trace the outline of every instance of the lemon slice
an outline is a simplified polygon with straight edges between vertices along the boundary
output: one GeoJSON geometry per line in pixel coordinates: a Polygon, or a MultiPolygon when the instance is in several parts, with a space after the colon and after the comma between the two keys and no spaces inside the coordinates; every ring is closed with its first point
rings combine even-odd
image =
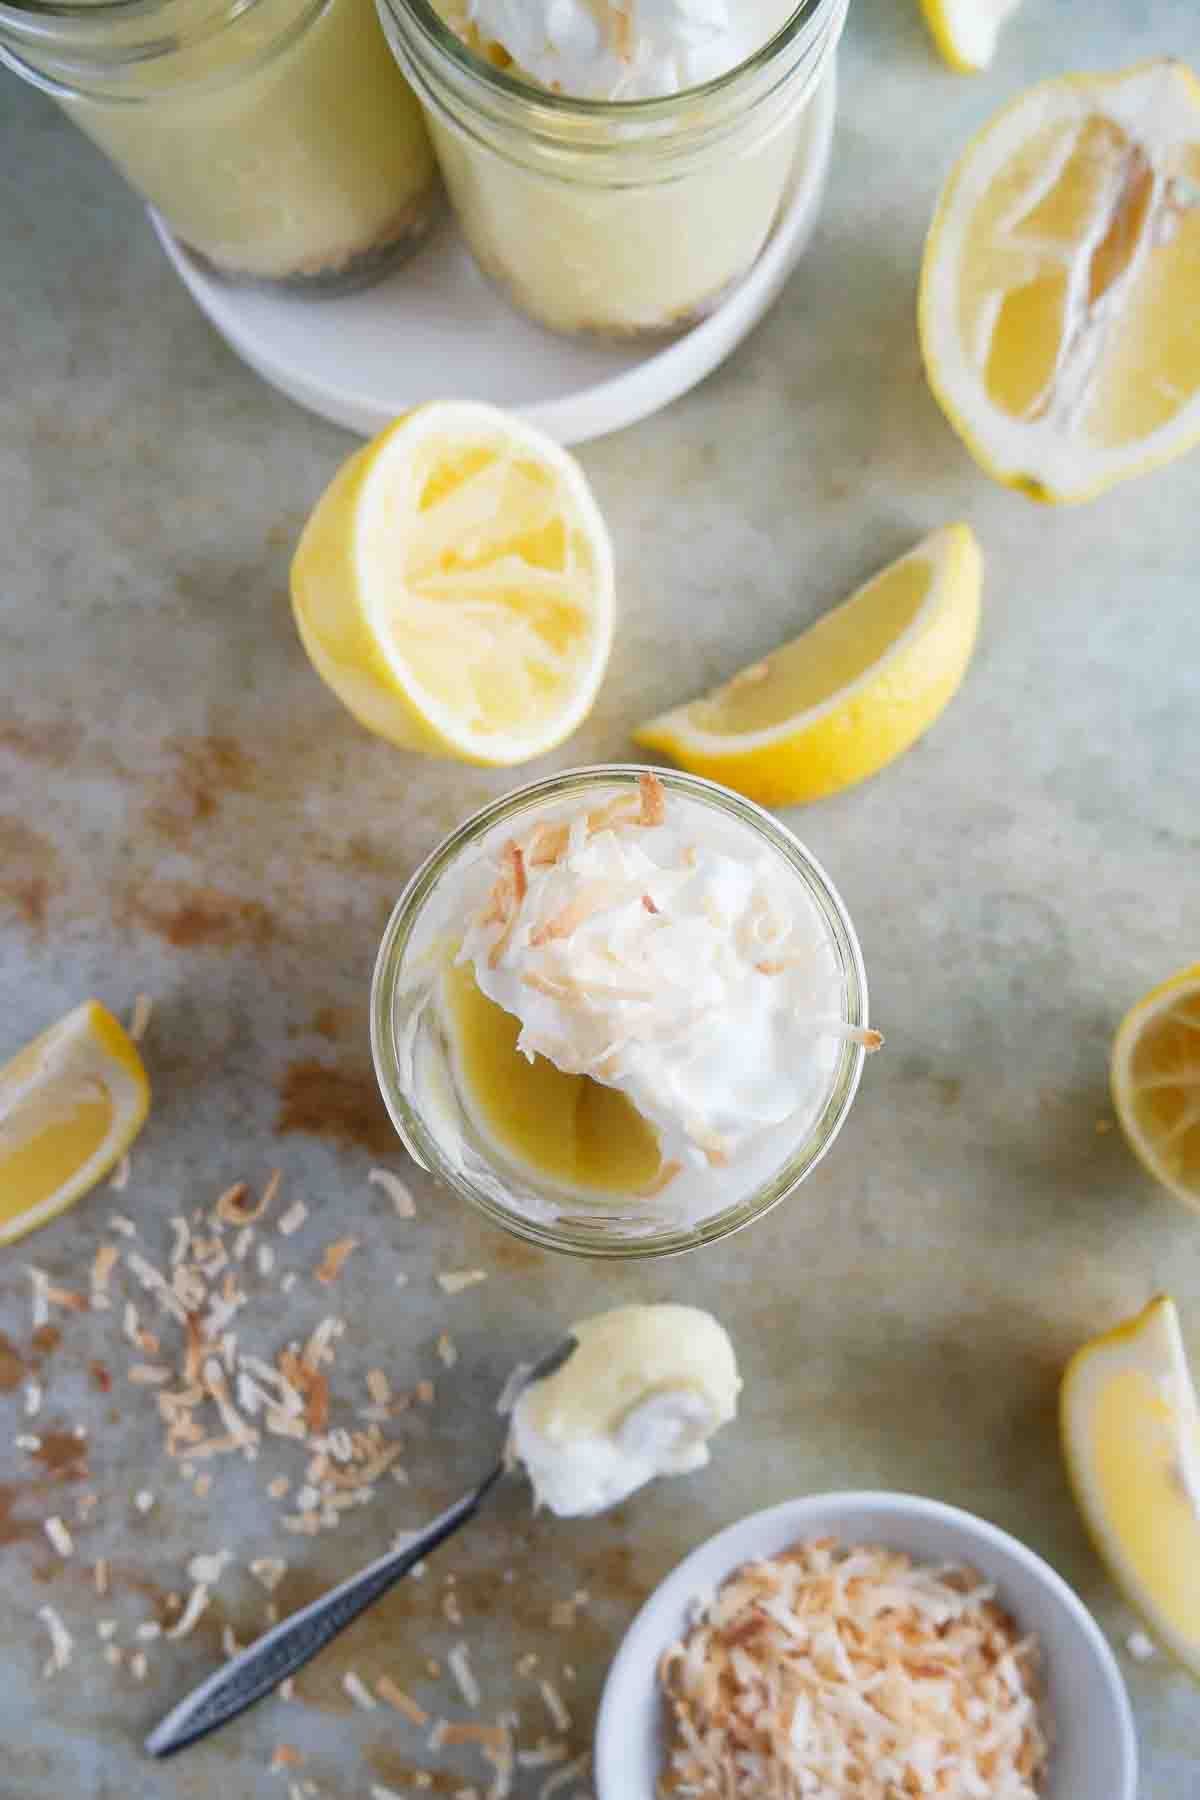
{"type": "Polygon", "coordinates": [[[11,1242],[62,1212],[98,1182],[127,1150],[143,1124],[149,1106],[149,1089],[144,1067],[135,1046],[115,1018],[96,1001],[88,1001],[49,1028],[0,1069],[0,1244],[11,1242]]]}
{"type": "Polygon", "coordinates": [[[363,725],[403,748],[491,765],[510,765],[547,752],[570,734],[589,712],[608,660],[613,628],[613,564],[609,534],[579,466],[560,446],[516,417],[485,405],[440,401],[410,412],[348,461],[321,498],[304,529],[291,568],[291,595],[300,636],[317,671],[363,725]]]}
{"type": "Polygon", "coordinates": [[[639,743],[668,754],[689,771],[715,779],[766,805],[790,805],[827,796],[876,772],[910,746],[937,718],[960,684],[977,636],[982,578],[982,555],[970,527],[960,523],[933,533],[799,636],[707,695],[650,721],[634,734],[639,743]]]}
{"type": "Polygon", "coordinates": [[[963,73],[977,72],[991,62],[1002,25],[1016,11],[1021,0],[921,0],[923,14],[941,55],[950,66],[963,73]]]}
{"type": "Polygon", "coordinates": [[[1154,989],[1125,1016],[1114,1041],[1110,1073],[1112,1093],[1120,1122],[1133,1149],[1150,1173],[1180,1199],[1200,1209],[1200,964],[1195,964],[1154,989]]]}
{"type": "Polygon", "coordinates": [[[1078,501],[1178,456],[1200,437],[1200,82],[1180,63],[1160,61],[1108,76],[1070,75],[1034,87],[992,120],[971,142],[944,188],[925,248],[919,307],[920,335],[928,379],[950,421],[987,473],[1041,501],[1078,501]]]}
{"type": "Polygon", "coordinates": [[[1060,1395],[1060,1428],[1068,1470],[1078,1502],[1097,1549],[1117,1584],[1163,1646],[1200,1677],[1200,1420],[1174,1302],[1160,1295],[1138,1316],[1081,1347],[1068,1366],[1060,1395]]]}

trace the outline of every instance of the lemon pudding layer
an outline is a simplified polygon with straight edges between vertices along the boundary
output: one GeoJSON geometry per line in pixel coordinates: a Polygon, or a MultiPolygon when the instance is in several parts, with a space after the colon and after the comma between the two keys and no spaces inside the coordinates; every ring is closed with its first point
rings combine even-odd
{"type": "Polygon", "coordinates": [[[711,1314],[688,1305],[626,1305],[577,1322],[570,1328],[578,1347],[553,1375],[525,1386],[513,1409],[507,1454],[527,1470],[536,1503],[566,1517],[593,1514],[615,1505],[657,1476],[688,1473],[709,1463],[709,1438],[735,1417],[741,1382],[730,1337],[711,1314]]]}
{"type": "Polygon", "coordinates": [[[599,0],[436,0],[380,0],[382,16],[397,55],[426,106],[434,144],[465,235],[478,262],[526,312],[558,331],[626,336],[679,330],[708,314],[755,262],[774,224],[797,161],[815,148],[811,101],[841,31],[846,0],[740,0],[634,0],[624,8],[599,0]],[[459,43],[448,48],[446,25],[459,43]]]}
{"type": "MultiPolygon", "coordinates": [[[[879,1040],[860,1022],[861,991],[819,898],[794,866],[733,809],[754,810],[701,800],[707,784],[684,782],[686,797],[647,773],[619,784],[596,776],[563,802],[536,808],[484,835],[448,866],[411,933],[390,1022],[398,1086],[451,1172],[507,1214],[543,1221],[602,1213],[642,1232],[684,1227],[735,1208],[779,1176],[817,1132],[863,1051],[879,1040]]],[[[418,1156],[400,1110],[392,1112],[418,1156]]]]}

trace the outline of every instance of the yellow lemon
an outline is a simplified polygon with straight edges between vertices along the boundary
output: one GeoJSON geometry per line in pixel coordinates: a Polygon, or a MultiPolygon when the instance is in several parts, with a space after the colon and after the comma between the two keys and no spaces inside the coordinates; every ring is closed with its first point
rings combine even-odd
{"type": "Polygon", "coordinates": [[[927,241],[920,287],[919,328],[928,380],[951,423],[988,474],[1042,501],[1078,501],[1180,455],[1200,437],[1200,81],[1180,62],[1158,61],[1109,76],[1068,75],[1032,88],[991,121],[970,143],[943,190],[927,241]]]}
{"type": "Polygon", "coordinates": [[[1126,1015],[1113,1042],[1110,1076],[1114,1104],[1128,1140],[1148,1171],[1177,1197],[1200,1209],[1200,964],[1192,965],[1155,988],[1126,1015]]]}
{"type": "Polygon", "coordinates": [[[1016,10],[1021,0],[921,0],[923,14],[940,53],[948,64],[961,73],[974,73],[987,66],[993,58],[1000,29],[1009,16],[1016,10]]]}
{"type": "Polygon", "coordinates": [[[516,417],[482,404],[439,401],[414,410],[348,460],[319,501],[301,536],[291,569],[291,594],[300,636],[318,672],[364,726],[403,748],[491,765],[514,764],[551,750],[578,726],[591,708],[610,654],[614,612],[613,558],[607,530],[580,467],[558,444],[516,417]]]}
{"type": "Polygon", "coordinates": [[[1067,1367],[1060,1395],[1060,1426],[1067,1467],[1081,1511],[1097,1549],[1116,1582],[1163,1646],[1200,1677],[1200,1420],[1174,1302],[1160,1295],[1141,1314],[1081,1347],[1067,1367]]]}
{"type": "Polygon", "coordinates": [[[639,743],[669,755],[689,771],[722,782],[762,804],[784,806],[827,796],[878,771],[911,745],[938,717],[960,684],[977,637],[983,557],[970,527],[959,523],[932,534],[796,638],[707,695],[651,720],[634,734],[639,743]]]}
{"type": "Polygon", "coordinates": [[[139,1052],[116,1019],[99,1003],[89,1000],[49,1028],[0,1069],[0,1244],[12,1242],[65,1210],[98,1182],[127,1150],[143,1124],[149,1105],[149,1086],[139,1052]]]}

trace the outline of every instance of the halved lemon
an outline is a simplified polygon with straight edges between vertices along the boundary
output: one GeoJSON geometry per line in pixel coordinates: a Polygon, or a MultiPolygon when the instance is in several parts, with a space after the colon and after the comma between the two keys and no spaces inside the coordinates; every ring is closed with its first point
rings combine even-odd
{"type": "Polygon", "coordinates": [[[784,806],[824,797],[872,775],[910,746],[938,717],[961,682],[977,636],[982,582],[982,553],[968,525],[956,524],[934,532],[800,635],[709,694],[651,720],[634,733],[637,742],[667,754],[691,772],[722,782],[762,804],[784,806]]]}
{"type": "Polygon", "coordinates": [[[291,568],[291,594],[300,637],[318,672],[364,726],[403,748],[491,765],[512,765],[552,749],[580,724],[590,709],[609,658],[614,618],[613,558],[607,529],[580,467],[558,444],[516,417],[482,404],[438,401],[414,410],[348,460],[319,501],[302,534],[291,568]]]}
{"type": "Polygon", "coordinates": [[[1200,1420],[1174,1302],[1160,1295],[1139,1315],[1081,1347],[1067,1367],[1060,1395],[1060,1428],[1067,1467],[1080,1509],[1099,1553],[1118,1585],[1161,1644],[1200,1677],[1200,1420]]]}
{"type": "Polygon", "coordinates": [[[990,122],[970,143],[943,190],[927,241],[921,278],[919,328],[928,381],[950,421],[987,473],[1041,501],[1078,501],[1178,456],[1200,439],[1200,84],[1180,62],[1158,61],[1109,76],[1068,75],[1032,88],[990,122]]]}
{"type": "Polygon", "coordinates": [[[1000,29],[1009,16],[1017,10],[1020,0],[921,0],[923,14],[940,52],[946,62],[961,73],[974,73],[987,66],[994,54],[1000,29]]]}
{"type": "Polygon", "coordinates": [[[1130,1144],[1150,1173],[1177,1197],[1200,1209],[1200,962],[1184,970],[1155,988],[1126,1014],[1114,1041],[1110,1069],[1111,1090],[1118,1116],[1130,1144]]]}
{"type": "Polygon", "coordinates": [[[100,1003],[89,1000],[40,1035],[0,1069],[0,1244],[10,1243],[63,1211],[95,1185],[130,1147],[147,1115],[150,1088],[139,1053],[117,1020],[100,1003]]]}

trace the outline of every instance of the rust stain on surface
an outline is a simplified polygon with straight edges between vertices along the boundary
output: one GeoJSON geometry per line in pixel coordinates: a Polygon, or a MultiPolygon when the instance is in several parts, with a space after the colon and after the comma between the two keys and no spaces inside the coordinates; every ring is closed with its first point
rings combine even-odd
{"type": "Polygon", "coordinates": [[[215,734],[196,739],[172,739],[166,747],[174,760],[173,769],[158,782],[144,817],[150,830],[178,845],[184,843],[195,826],[214,817],[227,794],[249,792],[254,784],[255,766],[234,738],[215,734]]]}
{"type": "Polygon", "coordinates": [[[128,908],[133,919],[177,948],[250,946],[263,949],[275,938],[277,929],[273,914],[263,905],[207,886],[195,887],[180,883],[150,883],[131,894],[128,908]]]}
{"type": "Polygon", "coordinates": [[[52,845],[16,818],[0,818],[0,912],[10,907],[31,929],[44,930],[49,902],[62,888],[58,854],[52,845]]]}
{"type": "Polygon", "coordinates": [[[279,1084],[280,1108],[276,1129],[280,1135],[297,1133],[327,1138],[345,1147],[359,1146],[379,1155],[396,1151],[397,1138],[370,1070],[343,1070],[311,1058],[290,1063],[279,1084]]]}
{"type": "Polygon", "coordinates": [[[25,760],[59,768],[68,763],[80,746],[83,734],[79,726],[68,720],[34,722],[15,719],[2,719],[0,723],[0,751],[6,751],[25,760]]]}
{"type": "Polygon", "coordinates": [[[38,1449],[32,1453],[33,1459],[41,1464],[47,1476],[54,1481],[69,1481],[85,1479],[88,1474],[88,1440],[76,1437],[73,1433],[64,1431],[44,1431],[39,1434],[40,1440],[38,1449]]]}
{"type": "Polygon", "coordinates": [[[0,1332],[0,1392],[12,1392],[19,1386],[24,1376],[25,1366],[19,1353],[8,1337],[0,1332]]]}

